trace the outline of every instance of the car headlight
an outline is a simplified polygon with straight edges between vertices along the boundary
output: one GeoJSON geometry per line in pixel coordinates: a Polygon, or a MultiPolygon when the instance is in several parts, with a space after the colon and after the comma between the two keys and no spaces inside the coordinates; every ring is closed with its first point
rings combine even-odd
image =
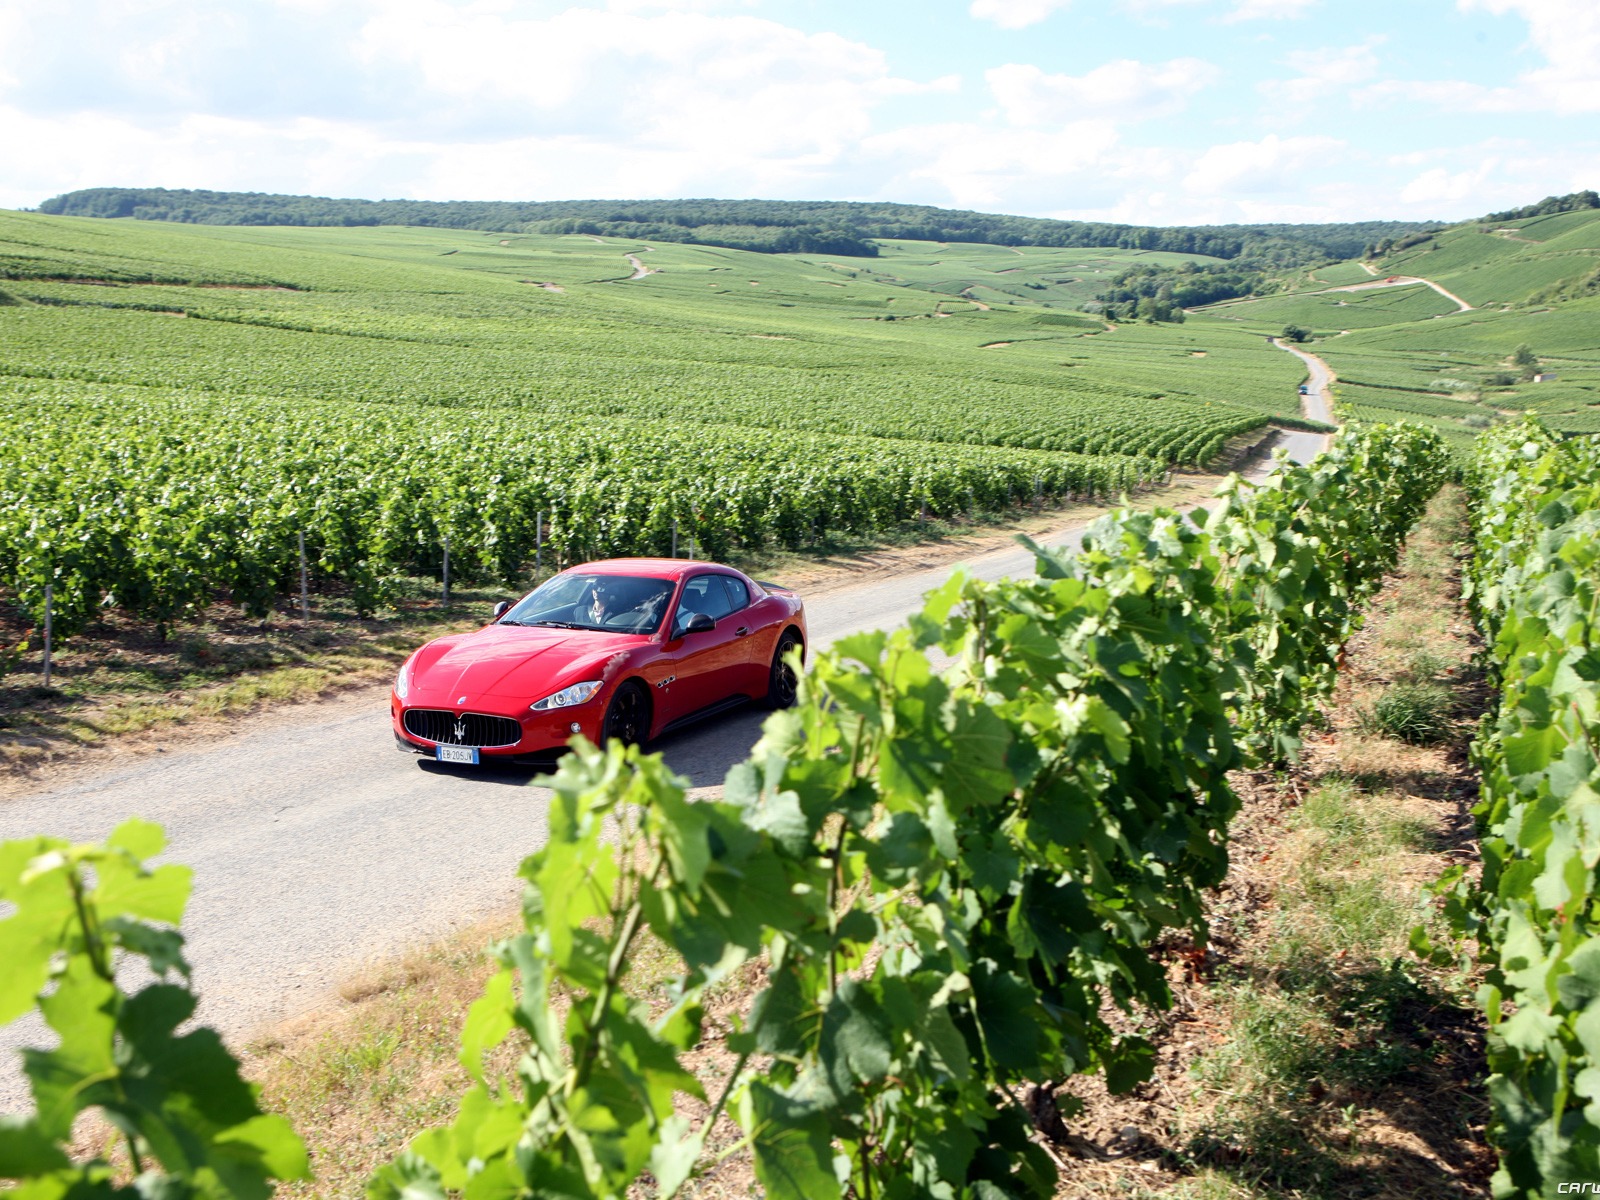
{"type": "Polygon", "coordinates": [[[407,698],[409,690],[411,661],[409,659],[399,669],[394,687],[395,695],[403,701],[407,698]]]}
{"type": "Polygon", "coordinates": [[[569,686],[532,704],[531,709],[535,711],[544,711],[583,704],[593,698],[602,686],[602,681],[586,681],[569,686]]]}

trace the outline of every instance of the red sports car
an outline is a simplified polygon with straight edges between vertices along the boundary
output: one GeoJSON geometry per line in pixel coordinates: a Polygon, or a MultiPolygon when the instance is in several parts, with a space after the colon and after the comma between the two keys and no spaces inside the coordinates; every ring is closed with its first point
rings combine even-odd
{"type": "Polygon", "coordinates": [[[563,571],[516,603],[497,606],[494,622],[475,632],[435,639],[416,651],[399,670],[390,705],[398,748],[451,763],[549,759],[578,733],[601,745],[611,737],[640,744],[671,729],[753,699],[784,708],[795,700],[797,679],[786,657],[797,647],[804,654],[807,632],[802,602],[790,589],[754,581],[733,568],[699,561],[636,559],[589,563],[563,571]]]}

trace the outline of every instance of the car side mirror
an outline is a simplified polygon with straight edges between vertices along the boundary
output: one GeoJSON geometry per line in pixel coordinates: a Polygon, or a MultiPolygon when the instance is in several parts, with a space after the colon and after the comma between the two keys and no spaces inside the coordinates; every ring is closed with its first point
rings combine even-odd
{"type": "Polygon", "coordinates": [[[715,620],[706,613],[695,613],[689,619],[684,629],[685,634],[710,631],[715,628],[715,620]]]}
{"type": "Polygon", "coordinates": [[[512,602],[503,600],[495,605],[492,611],[492,621],[497,622],[512,608],[512,602]]]}

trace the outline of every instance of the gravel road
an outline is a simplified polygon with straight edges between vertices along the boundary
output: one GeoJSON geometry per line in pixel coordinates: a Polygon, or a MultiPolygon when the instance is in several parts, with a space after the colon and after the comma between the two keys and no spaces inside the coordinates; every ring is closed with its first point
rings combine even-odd
{"type": "MultiPolygon", "coordinates": [[[[0,805],[0,840],[43,833],[78,840],[99,839],[128,814],[162,823],[169,837],[168,860],[192,865],[196,883],[184,926],[205,1020],[233,1039],[328,1000],[337,981],[356,966],[513,907],[518,891],[514,869],[542,841],[547,791],[526,785],[535,772],[499,769],[475,774],[441,767],[395,751],[388,723],[386,690],[374,689],[250,723],[238,735],[128,764],[122,769],[39,790],[0,805]]],[[[900,623],[952,569],[942,567],[817,596],[806,603],[814,648],[824,648],[841,636],[900,623]]],[[[655,747],[698,788],[716,787],[757,738],[762,713],[746,710],[660,741],[655,747]]],[[[0,1112],[25,1112],[28,1103],[14,1050],[51,1041],[47,1028],[29,1019],[0,1030],[0,1112]]],[[[1032,557],[1019,547],[976,556],[963,565],[988,580],[1032,573],[1032,557]]],[[[1290,432],[1280,442],[1298,462],[1315,455],[1325,438],[1290,432]]],[[[1084,526],[1060,529],[1047,543],[1074,545],[1084,526]]]]}

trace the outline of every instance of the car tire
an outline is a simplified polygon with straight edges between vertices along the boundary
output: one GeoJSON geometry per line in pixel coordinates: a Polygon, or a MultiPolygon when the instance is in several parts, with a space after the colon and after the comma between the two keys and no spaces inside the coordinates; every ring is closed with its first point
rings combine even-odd
{"type": "Polygon", "coordinates": [[[770,668],[768,688],[764,703],[767,708],[777,710],[790,708],[797,702],[798,678],[792,666],[785,660],[792,650],[803,647],[798,632],[787,628],[779,639],[770,668]]]}
{"type": "Polygon", "coordinates": [[[627,745],[641,746],[647,741],[650,727],[649,700],[643,688],[636,681],[628,681],[617,689],[609,704],[602,724],[601,743],[605,746],[613,737],[627,745]]]}

